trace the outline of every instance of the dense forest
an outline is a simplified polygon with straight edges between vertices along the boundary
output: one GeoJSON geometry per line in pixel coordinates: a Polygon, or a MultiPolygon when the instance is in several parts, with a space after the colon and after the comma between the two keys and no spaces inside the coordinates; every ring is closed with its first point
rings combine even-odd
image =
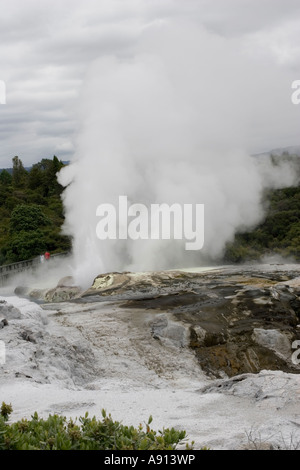
{"type": "Polygon", "coordinates": [[[56,174],[65,164],[55,156],[51,159],[43,159],[29,169],[25,169],[20,158],[16,155],[12,160],[12,170],[1,170],[0,177],[0,265],[32,258],[47,251],[51,253],[64,252],[70,250],[71,242],[69,238],[61,234],[61,227],[64,220],[63,207],[61,197],[63,187],[58,183],[56,174]]]}

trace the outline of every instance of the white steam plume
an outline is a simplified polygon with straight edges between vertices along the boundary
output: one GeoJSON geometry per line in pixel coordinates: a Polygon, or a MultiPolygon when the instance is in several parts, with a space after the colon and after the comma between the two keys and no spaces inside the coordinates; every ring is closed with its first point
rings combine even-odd
{"type": "Polygon", "coordinates": [[[66,213],[65,232],[72,235],[76,280],[87,286],[97,274],[109,271],[132,269],[137,270],[164,269],[200,265],[202,260],[213,259],[221,255],[227,241],[231,241],[239,228],[250,228],[258,224],[263,215],[261,196],[265,187],[279,187],[295,183],[295,173],[288,166],[281,166],[274,172],[268,164],[258,165],[257,160],[250,156],[250,149],[261,144],[263,138],[280,133],[283,120],[290,116],[290,87],[293,77],[288,71],[267,60],[263,61],[247,51],[234,39],[226,39],[190,25],[162,25],[146,29],[135,51],[126,57],[108,56],[93,62],[86,74],[78,110],[80,125],[74,162],[60,172],[59,179],[63,185],[69,185],[63,194],[66,213]],[[118,205],[119,195],[126,195],[131,203],[182,203],[205,204],[205,242],[203,250],[187,252],[179,241],[149,241],[116,240],[100,241],[96,236],[96,209],[99,204],[110,203],[118,205]]]}

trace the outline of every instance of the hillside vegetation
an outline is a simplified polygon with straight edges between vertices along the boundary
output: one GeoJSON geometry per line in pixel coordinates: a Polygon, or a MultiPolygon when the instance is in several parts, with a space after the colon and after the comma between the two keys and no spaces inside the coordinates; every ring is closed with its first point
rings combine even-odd
{"type": "Polygon", "coordinates": [[[0,264],[6,264],[29,259],[43,253],[47,250],[52,253],[68,251],[72,245],[69,238],[61,234],[61,227],[64,220],[63,207],[61,199],[63,188],[58,182],[56,174],[64,165],[55,155],[52,159],[43,159],[28,170],[24,168],[21,160],[17,156],[12,159],[12,171],[2,170],[0,174],[0,264]]]}
{"type": "MultiPolygon", "coordinates": [[[[266,207],[266,215],[264,221],[252,231],[248,231],[237,233],[233,242],[227,245],[224,257],[227,262],[234,263],[243,262],[251,260],[259,260],[266,256],[279,255],[284,258],[296,261],[300,261],[300,186],[298,186],[269,191],[265,193],[263,203],[266,207]]],[[[300,176],[299,161],[299,156],[283,155],[279,158],[285,158],[293,163],[296,171],[300,176]]],[[[279,157],[273,157],[275,165],[279,157]]]]}

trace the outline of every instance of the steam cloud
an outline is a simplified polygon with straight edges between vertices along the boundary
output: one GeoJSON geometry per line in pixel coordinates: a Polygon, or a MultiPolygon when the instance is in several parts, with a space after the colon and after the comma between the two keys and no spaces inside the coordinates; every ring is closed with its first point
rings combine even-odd
{"type": "Polygon", "coordinates": [[[63,194],[66,216],[64,231],[73,236],[74,275],[79,283],[87,286],[98,273],[120,270],[147,270],[197,266],[219,257],[238,229],[255,227],[263,217],[261,198],[265,187],[278,187],[295,184],[295,172],[285,164],[272,169],[267,159],[262,161],[250,155],[252,149],[261,147],[262,139],[280,132],[283,119],[289,118],[290,98],[290,85],[294,78],[290,71],[230,38],[225,39],[204,29],[195,28],[191,24],[155,24],[144,30],[134,51],[127,54],[101,57],[92,63],[86,75],[78,107],[80,124],[74,161],[59,174],[61,184],[68,186],[63,194]],[[96,208],[100,203],[118,204],[119,195],[126,195],[131,203],[182,203],[205,204],[205,241],[203,250],[188,252],[184,249],[184,243],[177,240],[114,240],[100,241],[96,236],[96,208]]]}

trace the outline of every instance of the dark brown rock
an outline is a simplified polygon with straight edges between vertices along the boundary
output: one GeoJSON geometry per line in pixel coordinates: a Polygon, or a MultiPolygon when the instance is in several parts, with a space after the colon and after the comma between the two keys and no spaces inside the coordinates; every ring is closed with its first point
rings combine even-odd
{"type": "MultiPolygon", "coordinates": [[[[232,271],[228,269],[196,273],[172,271],[159,273],[123,273],[107,274],[99,277],[99,282],[83,296],[97,294],[100,300],[102,296],[107,300],[124,299],[123,307],[165,311],[172,315],[172,321],[179,322],[189,327],[190,331],[189,347],[193,350],[203,370],[214,377],[221,377],[225,374],[230,377],[244,373],[256,373],[264,369],[300,373],[300,367],[292,362],[292,342],[300,337],[299,327],[300,295],[299,271],[295,270],[289,272],[271,271],[261,272],[257,266],[248,270],[244,268],[242,276],[235,267],[232,271]]],[[[160,326],[158,324],[154,336],[159,337],[160,326]]]]}

